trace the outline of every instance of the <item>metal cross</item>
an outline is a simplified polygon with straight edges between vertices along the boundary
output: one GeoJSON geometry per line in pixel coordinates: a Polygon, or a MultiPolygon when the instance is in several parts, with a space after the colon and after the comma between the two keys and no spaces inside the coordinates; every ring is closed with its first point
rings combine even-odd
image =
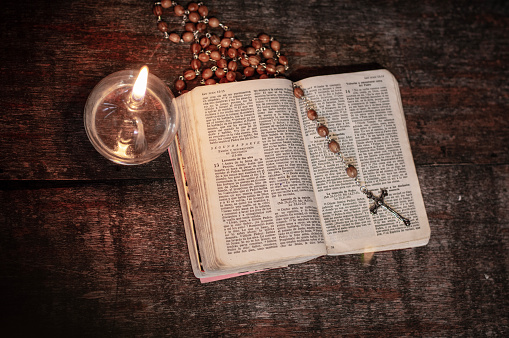
{"type": "Polygon", "coordinates": [[[406,226],[410,226],[410,220],[402,216],[384,202],[384,199],[388,194],[386,189],[381,189],[380,188],[381,192],[379,196],[372,195],[374,194],[370,191],[366,191],[366,196],[373,201],[373,203],[370,207],[370,211],[372,214],[376,214],[378,209],[381,207],[390,212],[397,218],[403,222],[406,226]]]}

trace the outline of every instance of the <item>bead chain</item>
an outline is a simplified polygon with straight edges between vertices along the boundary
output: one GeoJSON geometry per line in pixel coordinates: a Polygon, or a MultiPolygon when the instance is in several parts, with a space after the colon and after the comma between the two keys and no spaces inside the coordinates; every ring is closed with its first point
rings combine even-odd
{"type": "Polygon", "coordinates": [[[341,150],[339,143],[330,136],[328,128],[318,120],[318,114],[312,102],[305,94],[303,89],[298,85],[294,83],[293,86],[293,90],[294,96],[304,102],[307,112],[308,119],[316,122],[316,130],[319,136],[324,137],[331,152],[337,155],[343,164],[348,177],[352,178],[359,187],[361,192],[369,199],[375,203],[370,208],[371,214],[376,214],[379,207],[382,207],[393,214],[397,218],[403,222],[406,226],[410,226],[410,220],[402,216],[384,202],[384,197],[388,195],[386,189],[381,189],[380,196],[375,196],[359,178],[357,169],[351,164],[347,162],[341,150]]]}
{"type": "Polygon", "coordinates": [[[190,63],[191,69],[187,69],[175,82],[175,90],[178,94],[182,94],[190,90],[193,85],[192,80],[199,79],[199,84],[206,85],[237,81],[248,79],[275,77],[282,75],[289,69],[288,60],[280,51],[281,46],[279,42],[272,37],[263,33],[251,41],[251,45],[245,48],[229,28],[214,17],[208,17],[209,10],[202,2],[198,3],[192,2],[188,4],[187,9],[172,0],[162,0],[154,3],[153,12],[157,19],[157,28],[163,33],[164,37],[175,43],[189,43],[193,57],[190,63]],[[169,25],[161,18],[165,11],[172,7],[175,16],[182,17],[181,24],[185,31],[180,35],[175,32],[169,32],[169,25]],[[219,26],[222,30],[221,37],[211,31],[219,26]]]}

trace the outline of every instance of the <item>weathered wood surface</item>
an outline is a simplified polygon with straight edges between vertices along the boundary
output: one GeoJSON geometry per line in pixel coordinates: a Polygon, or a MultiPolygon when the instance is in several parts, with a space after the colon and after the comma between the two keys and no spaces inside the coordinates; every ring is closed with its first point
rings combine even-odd
{"type": "Polygon", "coordinates": [[[153,72],[170,83],[188,67],[189,47],[171,45],[156,32],[150,1],[91,1],[59,1],[15,2],[4,4],[1,14],[0,86],[1,90],[0,183],[0,302],[2,330],[12,330],[22,336],[34,335],[79,336],[201,336],[206,335],[261,336],[501,336],[508,336],[509,200],[509,7],[503,1],[384,1],[207,1],[212,14],[230,26],[244,41],[264,31],[277,37],[291,62],[291,78],[381,66],[391,71],[399,80],[411,144],[432,231],[430,243],[424,248],[378,253],[367,263],[359,256],[325,257],[300,265],[203,285],[192,276],[176,190],[167,153],[148,165],[127,168],[110,163],[94,151],[84,132],[82,113],[87,96],[98,81],[110,73],[147,64],[153,72]]]}

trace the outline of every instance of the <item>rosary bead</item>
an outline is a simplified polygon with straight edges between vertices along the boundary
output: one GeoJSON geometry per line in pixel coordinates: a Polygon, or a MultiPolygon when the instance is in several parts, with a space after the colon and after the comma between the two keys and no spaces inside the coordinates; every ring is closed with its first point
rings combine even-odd
{"type": "Polygon", "coordinates": [[[308,119],[312,120],[316,120],[318,117],[318,116],[317,112],[313,109],[310,109],[307,111],[307,115],[308,119]]]}
{"type": "Polygon", "coordinates": [[[231,43],[231,40],[228,38],[223,38],[220,43],[222,47],[226,48],[230,47],[231,43]]]}
{"type": "Polygon", "coordinates": [[[154,5],[153,8],[153,14],[156,16],[161,16],[163,14],[163,10],[161,5],[154,5]]]}
{"type": "Polygon", "coordinates": [[[264,65],[259,64],[256,69],[257,73],[260,74],[264,74],[266,70],[265,69],[263,66],[264,65]]]}
{"type": "Polygon", "coordinates": [[[249,67],[250,65],[249,61],[247,61],[249,60],[245,58],[241,58],[240,61],[241,65],[245,67],[249,67]]]}
{"type": "Polygon", "coordinates": [[[227,52],[228,57],[232,59],[236,58],[238,53],[237,54],[237,50],[234,48],[229,48],[227,52]]]}
{"type": "Polygon", "coordinates": [[[229,30],[227,31],[225,31],[223,35],[224,38],[226,38],[230,39],[234,37],[234,35],[233,31],[229,30]]]}
{"type": "Polygon", "coordinates": [[[201,68],[201,64],[200,60],[196,59],[193,59],[190,64],[191,68],[195,70],[197,70],[201,68]]]}
{"type": "Polygon", "coordinates": [[[304,95],[304,94],[303,90],[299,87],[295,87],[294,90],[294,96],[297,98],[301,99],[304,95]]]}
{"type": "Polygon", "coordinates": [[[183,33],[182,38],[184,41],[185,42],[190,42],[194,40],[194,34],[191,32],[187,32],[187,31],[183,33]]]}
{"type": "Polygon", "coordinates": [[[266,62],[267,64],[271,64],[276,65],[277,63],[275,59],[267,59],[266,62]]]}
{"type": "Polygon", "coordinates": [[[259,56],[257,55],[253,55],[248,58],[249,63],[253,66],[257,66],[260,62],[261,61],[259,56]]]}
{"type": "Polygon", "coordinates": [[[218,67],[223,69],[227,67],[227,63],[226,59],[222,58],[218,60],[217,61],[216,63],[217,67],[218,67]]]}
{"type": "Polygon", "coordinates": [[[216,84],[216,81],[214,79],[210,78],[206,80],[205,83],[207,85],[211,85],[216,84]]]}
{"type": "Polygon", "coordinates": [[[180,41],[180,36],[178,34],[174,33],[170,33],[169,38],[169,40],[175,43],[179,43],[180,41]]]}
{"type": "Polygon", "coordinates": [[[171,7],[172,3],[172,1],[170,0],[161,0],[160,3],[161,1],[161,6],[166,9],[170,7],[171,7]]]}
{"type": "Polygon", "coordinates": [[[215,50],[210,53],[210,58],[213,60],[217,61],[221,59],[221,55],[219,51],[215,50]]]}
{"type": "Polygon", "coordinates": [[[283,65],[288,65],[288,61],[287,57],[286,57],[282,55],[280,56],[279,57],[279,63],[283,65]]]}
{"type": "Polygon", "coordinates": [[[199,60],[204,63],[208,62],[210,58],[208,54],[204,53],[200,53],[198,57],[199,60]]]}
{"type": "Polygon", "coordinates": [[[276,66],[272,64],[268,64],[267,63],[266,68],[267,73],[271,75],[276,73],[276,66]]]}
{"type": "Polygon", "coordinates": [[[221,39],[218,36],[214,34],[215,35],[211,35],[210,40],[212,45],[216,45],[216,47],[219,43],[220,44],[221,39]]]}
{"type": "Polygon", "coordinates": [[[262,54],[265,59],[270,59],[274,56],[274,52],[273,51],[269,49],[265,49],[262,53],[262,54]]]}
{"type": "Polygon", "coordinates": [[[175,82],[175,90],[179,91],[183,90],[186,86],[185,82],[183,80],[179,79],[175,82]]]}
{"type": "Polygon", "coordinates": [[[174,11],[175,15],[179,16],[183,16],[185,12],[185,11],[184,7],[180,5],[177,5],[174,7],[174,11]]]}
{"type": "Polygon", "coordinates": [[[236,77],[236,76],[235,72],[227,72],[226,75],[227,80],[230,82],[231,82],[235,81],[236,77]]]}
{"type": "Polygon", "coordinates": [[[212,78],[213,74],[212,70],[209,68],[207,68],[203,70],[201,75],[203,79],[207,80],[208,79],[212,78]]]}
{"type": "Polygon", "coordinates": [[[200,44],[202,48],[207,48],[210,44],[210,39],[207,37],[202,37],[200,40],[200,44]]]}
{"type": "Polygon", "coordinates": [[[238,39],[234,39],[232,42],[232,47],[236,49],[240,49],[238,48],[242,47],[242,44],[238,39]]]}
{"type": "Polygon", "coordinates": [[[284,74],[286,70],[285,67],[286,66],[281,65],[277,65],[276,67],[276,71],[280,73],[284,74]]]}
{"type": "MultiPolygon", "coordinates": [[[[157,24],[157,26],[160,31],[164,33],[168,31],[168,25],[167,23],[163,21],[159,21],[157,24]]],[[[179,39],[180,41],[180,38],[179,39]]]]}
{"type": "Polygon", "coordinates": [[[349,177],[352,178],[356,178],[358,173],[356,168],[352,165],[348,165],[347,169],[346,167],[346,172],[349,177]]]}
{"type": "Polygon", "coordinates": [[[261,79],[265,79],[270,77],[266,74],[260,74],[259,78],[261,79]]]}
{"type": "Polygon", "coordinates": [[[340,151],[340,147],[338,143],[334,140],[330,140],[329,144],[328,145],[329,150],[334,153],[339,153],[340,151]]]}
{"type": "Polygon", "coordinates": [[[194,78],[195,80],[196,74],[194,70],[187,70],[184,74],[184,78],[189,81],[193,80],[194,78]]]}
{"type": "Polygon", "coordinates": [[[198,8],[198,12],[202,17],[206,17],[208,14],[208,8],[205,6],[203,5],[198,8]]]}
{"type": "Polygon", "coordinates": [[[278,41],[274,40],[271,43],[271,47],[275,52],[276,50],[276,52],[280,50],[280,43],[278,41]]]}
{"type": "Polygon", "coordinates": [[[258,49],[260,49],[262,46],[262,44],[260,40],[256,39],[254,40],[253,40],[251,44],[253,48],[258,49]]]}
{"type": "Polygon", "coordinates": [[[197,23],[200,19],[200,15],[196,12],[195,11],[191,12],[188,16],[189,20],[194,23],[197,23]]]}
{"type": "Polygon", "coordinates": [[[193,54],[198,54],[201,50],[202,49],[201,45],[197,43],[195,43],[191,44],[191,47],[190,47],[193,54]]]}
{"type": "Polygon", "coordinates": [[[255,55],[256,53],[256,49],[252,47],[247,47],[246,50],[246,54],[251,55],[255,55]]]}
{"type": "Polygon", "coordinates": [[[199,32],[203,32],[205,31],[207,27],[205,23],[201,22],[200,22],[198,23],[197,23],[196,27],[199,32]]]}
{"type": "Polygon", "coordinates": [[[235,72],[237,70],[238,66],[237,62],[232,60],[228,64],[228,69],[231,71],[235,72]]]}
{"type": "Polygon", "coordinates": [[[197,3],[193,2],[192,2],[188,4],[188,9],[190,12],[194,12],[198,10],[199,6],[197,3]]]}
{"type": "Polygon", "coordinates": [[[184,29],[189,32],[194,32],[196,29],[196,27],[194,23],[190,22],[189,22],[185,24],[184,29]]]}
{"type": "Polygon", "coordinates": [[[254,68],[250,67],[246,67],[245,69],[244,67],[244,74],[246,77],[250,77],[253,76],[255,71],[254,68]]]}
{"type": "Polygon", "coordinates": [[[219,68],[215,71],[215,75],[219,78],[223,78],[225,76],[225,72],[223,68],[219,68]]]}
{"type": "Polygon", "coordinates": [[[260,34],[258,38],[262,43],[266,44],[270,42],[270,38],[269,35],[263,33],[261,34],[260,34]]]}
{"type": "Polygon", "coordinates": [[[316,130],[319,136],[324,137],[328,136],[329,132],[328,128],[324,125],[319,125],[316,130]]]}
{"type": "Polygon", "coordinates": [[[222,77],[219,82],[220,83],[228,83],[229,82],[226,77],[222,77]]]}
{"type": "Polygon", "coordinates": [[[217,28],[218,27],[220,23],[218,19],[214,17],[210,18],[208,23],[210,27],[215,28],[217,28]]]}

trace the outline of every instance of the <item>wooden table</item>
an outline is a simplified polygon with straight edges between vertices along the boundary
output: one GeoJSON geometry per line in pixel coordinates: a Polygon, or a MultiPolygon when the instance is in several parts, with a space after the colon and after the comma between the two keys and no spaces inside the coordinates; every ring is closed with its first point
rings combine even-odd
{"type": "Polygon", "coordinates": [[[509,335],[508,275],[509,263],[509,7],[501,1],[290,1],[207,1],[211,16],[217,16],[245,41],[263,32],[276,36],[291,63],[290,79],[378,65],[391,71],[399,81],[412,149],[432,232],[430,243],[426,247],[375,254],[371,260],[363,261],[359,255],[320,258],[300,265],[203,285],[192,275],[175,184],[167,153],[147,165],[129,167],[113,164],[96,152],[87,138],[83,124],[83,110],[88,94],[101,78],[122,69],[137,69],[145,64],[170,85],[189,66],[189,46],[171,44],[157,31],[151,1],[44,1],[4,3],[1,13],[0,85],[1,89],[0,148],[0,275],[2,331],[25,336],[218,336],[472,336],[500,337],[509,335]]]}

